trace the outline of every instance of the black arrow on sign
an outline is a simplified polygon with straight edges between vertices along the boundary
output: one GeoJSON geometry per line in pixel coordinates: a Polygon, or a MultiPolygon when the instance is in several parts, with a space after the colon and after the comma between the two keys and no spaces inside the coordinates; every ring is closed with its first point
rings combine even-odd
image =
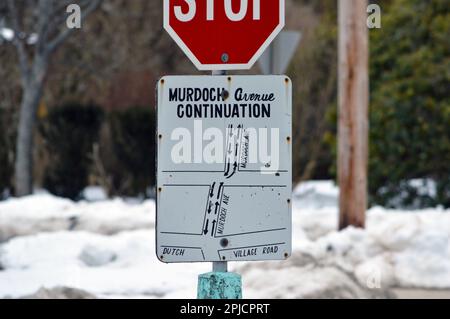
{"type": "Polygon", "coordinates": [[[203,230],[204,235],[208,234],[208,231],[209,219],[207,219],[206,224],[204,231],[203,230]]]}
{"type": "Polygon", "coordinates": [[[233,171],[231,175],[227,176],[227,179],[232,177],[236,172],[237,166],[237,162],[235,161],[233,165],[233,171]]]}
{"type": "Polygon", "coordinates": [[[216,223],[216,220],[213,220],[212,225],[211,237],[212,236],[214,236],[214,232],[216,223]]]}
{"type": "Polygon", "coordinates": [[[215,183],[216,185],[215,181],[212,185],[210,192],[210,197],[213,197],[214,193],[215,183]]]}
{"type": "Polygon", "coordinates": [[[218,207],[221,205],[217,202],[215,204],[215,215],[217,215],[218,211],[218,207]]]}
{"type": "Polygon", "coordinates": [[[211,203],[213,202],[209,201],[208,214],[210,214],[212,210],[211,208],[213,204],[211,203]]]}
{"type": "Polygon", "coordinates": [[[227,168],[225,172],[224,176],[227,176],[229,174],[230,168],[230,164],[228,161],[227,166],[227,168]]]}
{"type": "Polygon", "coordinates": [[[228,151],[227,152],[228,154],[232,154],[232,146],[233,142],[231,142],[233,141],[229,142],[228,147],[228,151]]]}
{"type": "Polygon", "coordinates": [[[232,123],[230,126],[229,124],[229,136],[232,137],[233,133],[232,131],[233,127],[232,123]]]}
{"type": "Polygon", "coordinates": [[[217,199],[219,199],[221,192],[224,184],[222,181],[219,186],[218,192],[217,195],[217,199]]]}

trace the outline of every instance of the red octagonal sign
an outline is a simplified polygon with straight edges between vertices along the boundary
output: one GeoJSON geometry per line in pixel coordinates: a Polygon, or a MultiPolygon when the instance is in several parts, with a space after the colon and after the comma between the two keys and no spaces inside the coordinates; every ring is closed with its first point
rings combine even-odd
{"type": "Polygon", "coordinates": [[[284,26],[285,6],[284,0],[164,0],[164,27],[171,36],[196,66],[200,70],[220,70],[249,69],[257,60],[284,26]]]}

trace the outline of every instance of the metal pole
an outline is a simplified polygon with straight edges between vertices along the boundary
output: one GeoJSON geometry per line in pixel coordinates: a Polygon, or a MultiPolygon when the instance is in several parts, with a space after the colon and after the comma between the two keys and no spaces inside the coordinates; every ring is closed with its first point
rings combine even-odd
{"type": "Polygon", "coordinates": [[[213,262],[212,269],[213,272],[227,272],[228,270],[228,262],[222,262],[218,261],[220,262],[213,262]]]}
{"type": "MultiPolygon", "coordinates": [[[[212,269],[213,272],[227,272],[228,270],[228,262],[224,261],[225,262],[213,262],[212,269]]],[[[226,75],[226,71],[224,70],[215,70],[211,72],[213,76],[215,75],[217,76],[226,75]]]]}
{"type": "MultiPolygon", "coordinates": [[[[240,274],[228,272],[228,261],[218,261],[213,263],[211,272],[199,275],[198,280],[197,299],[242,299],[242,282],[240,274]]],[[[221,76],[226,75],[226,71],[222,70],[212,71],[212,76],[221,76]]]]}
{"type": "Polygon", "coordinates": [[[224,70],[216,70],[212,71],[212,73],[213,77],[215,75],[217,76],[220,75],[218,76],[222,75],[226,75],[226,71],[224,70]]]}

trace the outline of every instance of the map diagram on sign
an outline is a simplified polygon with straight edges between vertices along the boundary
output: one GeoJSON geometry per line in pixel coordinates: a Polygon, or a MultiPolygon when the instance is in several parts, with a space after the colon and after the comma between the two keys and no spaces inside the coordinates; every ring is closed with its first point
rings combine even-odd
{"type": "Polygon", "coordinates": [[[157,167],[157,255],[162,262],[196,262],[219,261],[272,260],[286,259],[291,253],[291,81],[283,76],[175,76],[162,78],[158,84],[158,144],[157,167]]]}

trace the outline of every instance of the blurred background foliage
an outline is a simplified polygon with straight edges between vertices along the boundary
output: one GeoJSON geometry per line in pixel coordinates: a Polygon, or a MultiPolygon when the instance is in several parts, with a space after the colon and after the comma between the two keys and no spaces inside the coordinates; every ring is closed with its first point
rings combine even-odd
{"type": "Polygon", "coordinates": [[[131,196],[141,195],[145,197],[152,196],[153,192],[152,188],[155,184],[155,168],[156,140],[156,123],[155,110],[148,107],[134,107],[123,111],[116,111],[109,114],[107,132],[103,137],[100,149],[99,163],[104,167],[103,183],[100,184],[106,185],[110,196],[120,195],[131,196]]]}
{"type": "Polygon", "coordinates": [[[447,0],[396,0],[383,16],[383,27],[380,32],[371,32],[371,61],[370,70],[371,86],[369,183],[372,202],[389,206],[432,206],[440,204],[450,208],[450,22],[450,6],[447,0]],[[410,183],[414,179],[422,179],[419,190],[410,183]],[[432,188],[427,191],[420,191],[420,188],[432,188]],[[435,185],[426,182],[433,181],[435,185]]]}
{"type": "Polygon", "coordinates": [[[43,187],[55,195],[65,197],[72,199],[79,199],[80,192],[88,185],[89,179],[89,174],[92,161],[93,149],[94,143],[98,141],[100,125],[101,125],[103,113],[99,107],[90,105],[86,106],[81,106],[77,104],[66,104],[68,105],[59,106],[52,108],[47,116],[40,123],[39,128],[39,132],[43,139],[43,145],[46,151],[48,158],[48,165],[44,168],[43,187]]]}
{"type": "MultiPolygon", "coordinates": [[[[36,132],[35,177],[37,187],[45,187],[55,194],[77,199],[82,189],[89,185],[102,185],[110,196],[151,196],[154,185],[155,125],[155,83],[160,76],[168,74],[199,74],[162,28],[162,1],[105,0],[101,7],[55,55],[39,112],[40,123],[36,132]],[[88,117],[87,122],[77,120],[88,117]]],[[[441,205],[450,208],[450,98],[449,94],[450,62],[450,21],[448,0],[375,0],[382,8],[382,29],[370,29],[370,76],[371,80],[369,181],[371,203],[389,206],[417,207],[441,205]]],[[[287,0],[286,29],[302,31],[302,41],[288,70],[294,85],[294,176],[294,181],[335,178],[337,102],[337,2],[333,0],[287,0]]],[[[0,84],[0,196],[8,189],[13,192],[11,185],[16,117],[21,92],[14,48],[0,42],[0,79],[8,79],[0,84]]],[[[237,73],[258,74],[260,69],[256,65],[251,71],[237,73]]]]}

